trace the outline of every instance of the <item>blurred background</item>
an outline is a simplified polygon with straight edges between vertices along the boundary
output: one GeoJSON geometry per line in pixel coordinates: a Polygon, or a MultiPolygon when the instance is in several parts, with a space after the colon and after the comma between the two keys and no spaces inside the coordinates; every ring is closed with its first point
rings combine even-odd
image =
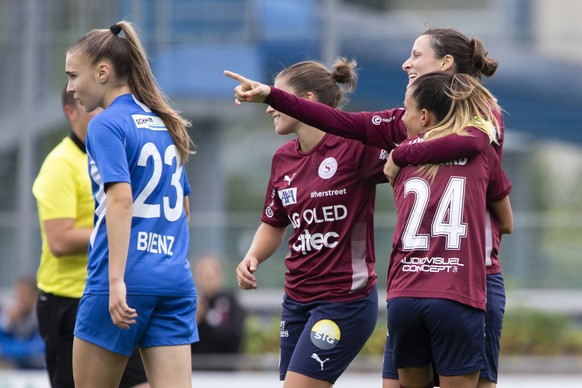
{"type": "MultiPolygon", "coordinates": [[[[67,48],[90,28],[107,28],[119,20],[133,21],[148,51],[156,78],[175,106],[193,123],[190,134],[199,149],[186,165],[191,183],[191,259],[209,253],[225,259],[226,287],[236,292],[235,268],[246,252],[260,220],[272,153],[289,138],[277,136],[263,104],[234,106],[233,97],[234,82],[221,74],[225,68],[269,84],[281,69],[301,60],[316,59],[330,65],[338,55],[358,60],[360,82],[345,110],[380,110],[401,105],[408,78],[401,68],[416,37],[430,27],[450,27],[482,40],[490,55],[501,63],[494,77],[484,82],[505,108],[506,136],[503,165],[513,184],[511,198],[515,220],[514,233],[503,240],[501,256],[508,296],[501,367],[508,371],[527,367],[519,360],[529,355],[528,368],[535,370],[553,364],[557,370],[581,371],[582,335],[582,101],[582,3],[577,0],[101,0],[1,0],[0,5],[0,267],[0,289],[8,291],[17,278],[37,272],[41,245],[37,213],[30,187],[47,153],[69,132],[60,105],[60,92],[65,84],[64,61],[67,48]],[[547,363],[546,356],[552,356],[556,363],[547,363]]],[[[285,244],[258,271],[259,290],[237,294],[248,313],[243,352],[250,354],[274,354],[274,360],[248,366],[255,368],[276,366],[279,307],[287,248],[285,244]]],[[[376,242],[380,293],[383,294],[395,216],[391,188],[386,184],[377,194],[376,242]]],[[[365,354],[377,360],[385,334],[385,322],[379,322],[378,337],[365,354]]]]}

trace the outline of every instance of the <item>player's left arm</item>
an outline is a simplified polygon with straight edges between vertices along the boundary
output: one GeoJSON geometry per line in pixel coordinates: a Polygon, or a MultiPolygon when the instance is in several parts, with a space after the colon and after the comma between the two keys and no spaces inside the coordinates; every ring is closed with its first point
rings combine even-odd
{"type": "Polygon", "coordinates": [[[106,190],[107,201],[106,214],[106,220],[108,240],[109,256],[109,309],[113,323],[120,328],[127,329],[136,322],[137,312],[128,306],[126,300],[126,286],[124,280],[125,271],[129,247],[133,209],[133,203],[132,190],[130,184],[126,182],[107,183],[106,190]]]}
{"type": "Polygon", "coordinates": [[[498,220],[500,228],[502,234],[511,234],[513,230],[513,217],[512,210],[510,202],[509,195],[502,199],[497,201],[492,202],[488,204],[491,211],[495,218],[498,220]]]}
{"type": "Polygon", "coordinates": [[[93,228],[89,227],[85,228],[81,227],[75,227],[75,218],[61,218],[57,219],[52,219],[44,220],[43,225],[49,249],[54,257],[58,258],[69,255],[87,253],[89,241],[93,228]]]}
{"type": "Polygon", "coordinates": [[[491,212],[498,222],[502,234],[510,234],[513,230],[513,215],[509,197],[512,185],[508,177],[502,167],[501,162],[493,147],[486,150],[489,163],[489,169],[490,179],[487,191],[487,204],[491,212]]]}
{"type": "Polygon", "coordinates": [[[185,212],[188,225],[189,225],[190,217],[189,199],[189,197],[188,196],[184,196],[184,210],[185,212]]]}

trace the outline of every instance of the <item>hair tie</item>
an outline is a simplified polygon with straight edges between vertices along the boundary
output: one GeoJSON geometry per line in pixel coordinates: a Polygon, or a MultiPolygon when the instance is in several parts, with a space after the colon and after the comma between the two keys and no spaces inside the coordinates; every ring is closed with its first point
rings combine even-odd
{"type": "Polygon", "coordinates": [[[114,24],[114,25],[110,27],[110,30],[113,34],[117,36],[122,30],[121,26],[114,24]]]}

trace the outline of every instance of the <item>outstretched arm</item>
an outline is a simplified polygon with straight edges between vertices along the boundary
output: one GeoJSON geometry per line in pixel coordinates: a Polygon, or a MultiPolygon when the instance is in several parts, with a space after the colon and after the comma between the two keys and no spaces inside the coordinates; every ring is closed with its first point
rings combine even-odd
{"type": "Polygon", "coordinates": [[[239,106],[244,102],[263,103],[270,92],[270,88],[269,86],[256,81],[251,80],[239,74],[226,70],[225,69],[224,75],[233,79],[240,84],[234,88],[235,105],[239,106]]]}
{"type": "Polygon", "coordinates": [[[487,134],[475,127],[468,127],[466,131],[470,134],[466,136],[455,135],[451,135],[427,141],[403,144],[395,149],[391,153],[393,162],[398,166],[429,164],[443,163],[477,155],[484,151],[490,144],[490,139],[487,134]]]}
{"type": "Polygon", "coordinates": [[[405,139],[407,134],[405,128],[400,119],[403,113],[403,109],[397,109],[378,112],[346,112],[318,102],[305,99],[284,91],[246,78],[238,74],[225,70],[225,75],[236,80],[240,84],[234,89],[235,104],[240,105],[244,102],[264,102],[270,105],[273,109],[295,118],[306,124],[317,128],[323,131],[342,137],[358,140],[366,144],[389,150],[405,139]]]}

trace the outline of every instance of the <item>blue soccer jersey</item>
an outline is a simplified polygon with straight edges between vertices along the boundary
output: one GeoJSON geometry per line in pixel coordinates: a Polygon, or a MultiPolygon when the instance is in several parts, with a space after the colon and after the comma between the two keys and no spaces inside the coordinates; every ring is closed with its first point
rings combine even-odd
{"type": "Polygon", "coordinates": [[[90,122],[86,143],[89,160],[89,170],[95,202],[95,225],[89,248],[88,276],[85,294],[103,294],[109,292],[108,273],[109,260],[106,211],[107,201],[105,185],[118,182],[131,184],[133,199],[133,215],[125,276],[127,294],[195,296],[194,285],[187,256],[189,241],[188,225],[184,207],[184,196],[190,195],[190,188],[177,149],[161,118],[130,94],[118,96],[109,107],[90,122]]]}

